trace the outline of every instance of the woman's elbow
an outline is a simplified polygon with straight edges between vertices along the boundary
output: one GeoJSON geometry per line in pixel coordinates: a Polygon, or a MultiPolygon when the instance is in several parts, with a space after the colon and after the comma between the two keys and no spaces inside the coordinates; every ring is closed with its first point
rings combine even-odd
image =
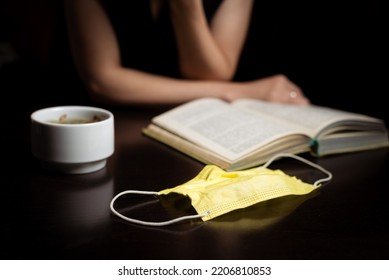
{"type": "Polygon", "coordinates": [[[103,81],[100,79],[93,77],[88,77],[84,79],[84,84],[86,89],[90,96],[94,99],[95,97],[102,96],[106,95],[106,87],[103,81]]]}
{"type": "Polygon", "coordinates": [[[115,103],[115,97],[116,96],[111,93],[113,89],[111,88],[110,84],[107,80],[106,78],[98,76],[90,76],[84,78],[84,85],[88,93],[89,97],[92,101],[108,103],[115,103]]]}

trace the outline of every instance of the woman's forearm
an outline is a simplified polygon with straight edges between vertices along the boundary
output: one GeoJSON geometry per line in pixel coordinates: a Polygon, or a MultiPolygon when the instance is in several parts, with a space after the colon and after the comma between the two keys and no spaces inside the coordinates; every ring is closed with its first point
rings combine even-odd
{"type": "Polygon", "coordinates": [[[171,17],[175,33],[178,50],[179,62],[182,74],[186,78],[200,79],[223,80],[229,79],[231,71],[226,58],[221,48],[214,39],[206,19],[201,1],[195,0],[181,1],[170,0],[171,13],[171,17]]]}
{"type": "Polygon", "coordinates": [[[243,98],[248,98],[259,99],[274,102],[302,104],[308,104],[309,100],[304,95],[301,89],[286,77],[282,75],[277,75],[252,81],[244,82],[215,81],[197,80],[185,80],[170,78],[163,76],[159,76],[131,69],[121,68],[109,69],[102,75],[93,79],[88,80],[87,85],[90,90],[92,98],[98,101],[123,105],[140,104],[177,104],[204,97],[213,97],[222,99],[228,101],[232,101],[243,98]]]}
{"type": "Polygon", "coordinates": [[[170,6],[173,26],[175,31],[179,54],[180,66],[183,75],[187,78],[214,80],[230,80],[235,73],[242,47],[246,37],[251,12],[252,0],[226,0],[221,4],[212,21],[211,25],[208,24],[204,13],[204,9],[200,0],[188,0],[182,1],[170,0],[170,6]]]}
{"type": "Polygon", "coordinates": [[[84,81],[90,93],[91,98],[97,101],[124,105],[137,104],[175,104],[185,102],[202,97],[215,97],[224,99],[230,87],[230,83],[214,81],[179,79],[156,75],[128,68],[118,67],[114,69],[107,69],[101,72],[97,75],[88,75],[84,81]]]}

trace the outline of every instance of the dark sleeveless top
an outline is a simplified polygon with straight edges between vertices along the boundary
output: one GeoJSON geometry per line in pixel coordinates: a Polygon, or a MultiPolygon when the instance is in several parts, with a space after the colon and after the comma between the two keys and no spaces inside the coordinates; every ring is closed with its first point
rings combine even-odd
{"type": "MultiPolygon", "coordinates": [[[[103,0],[102,3],[110,19],[116,33],[119,43],[122,60],[122,64],[126,67],[133,68],[147,72],[157,74],[174,77],[180,77],[178,65],[177,51],[173,29],[170,18],[168,5],[165,2],[157,19],[153,19],[151,12],[150,1],[142,0],[103,0]]],[[[214,1],[204,0],[204,5],[208,21],[210,20],[221,2],[221,0],[214,1]]]]}

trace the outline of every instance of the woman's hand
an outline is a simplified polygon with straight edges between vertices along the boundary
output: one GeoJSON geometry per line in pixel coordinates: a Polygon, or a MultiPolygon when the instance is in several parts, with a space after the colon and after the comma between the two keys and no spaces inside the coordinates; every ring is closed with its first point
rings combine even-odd
{"type": "Polygon", "coordinates": [[[297,104],[301,105],[305,105],[310,104],[309,99],[305,96],[300,87],[288,79],[286,76],[280,74],[252,81],[240,83],[235,85],[233,90],[228,92],[226,95],[226,100],[232,101],[241,98],[254,98],[272,102],[287,103],[297,104]]]}

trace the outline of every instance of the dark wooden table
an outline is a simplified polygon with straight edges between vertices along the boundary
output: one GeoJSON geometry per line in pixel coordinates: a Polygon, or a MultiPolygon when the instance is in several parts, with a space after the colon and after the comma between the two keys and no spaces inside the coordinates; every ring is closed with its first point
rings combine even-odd
{"type": "MultiPolygon", "coordinates": [[[[176,186],[194,177],[204,165],[141,134],[142,127],[146,126],[152,117],[163,110],[129,108],[125,109],[113,108],[115,119],[115,151],[104,170],[84,175],[62,175],[46,172],[31,154],[29,144],[29,110],[9,123],[3,133],[3,169],[1,183],[2,218],[1,222],[2,244],[0,251],[3,259],[184,259],[389,259],[389,158],[387,149],[333,156],[317,159],[303,155],[307,158],[321,165],[333,173],[333,180],[311,195],[286,197],[258,204],[249,208],[233,212],[207,222],[196,220],[160,228],[147,227],[127,223],[110,214],[109,204],[114,195],[124,190],[131,189],[156,191],[176,186]]],[[[120,210],[134,217],[150,220],[167,219],[194,211],[185,199],[174,199],[173,207],[169,201],[161,203],[153,198],[132,196],[120,200],[117,205],[120,210]],[[144,207],[134,207],[140,203],[144,207]]],[[[285,159],[271,165],[310,182],[323,175],[293,160],[285,159]]]]}

